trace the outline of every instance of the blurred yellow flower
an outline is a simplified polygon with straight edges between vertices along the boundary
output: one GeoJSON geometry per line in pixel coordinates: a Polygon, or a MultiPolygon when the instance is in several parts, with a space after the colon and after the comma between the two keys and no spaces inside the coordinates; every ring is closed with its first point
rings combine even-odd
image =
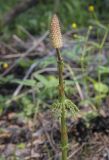
{"type": "Polygon", "coordinates": [[[3,63],[3,69],[7,69],[9,67],[8,63],[3,63]]]}
{"type": "Polygon", "coordinates": [[[77,29],[77,25],[74,21],[72,24],[72,28],[75,29],[77,29]]]}
{"type": "Polygon", "coordinates": [[[94,9],[94,5],[89,5],[88,9],[90,13],[91,12],[94,12],[95,8],[94,9]]]}
{"type": "Polygon", "coordinates": [[[75,34],[73,36],[75,39],[79,37],[77,36],[79,35],[75,34]]]}
{"type": "Polygon", "coordinates": [[[93,28],[93,26],[89,26],[89,30],[92,30],[93,28]]]}

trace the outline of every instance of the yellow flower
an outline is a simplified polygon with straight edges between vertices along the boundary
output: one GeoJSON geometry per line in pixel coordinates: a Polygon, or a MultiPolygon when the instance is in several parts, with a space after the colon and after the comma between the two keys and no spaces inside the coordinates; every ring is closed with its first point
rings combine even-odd
{"type": "Polygon", "coordinates": [[[77,29],[77,25],[74,21],[72,24],[72,28],[75,29],[77,29]]]}
{"type": "Polygon", "coordinates": [[[94,5],[89,5],[88,9],[90,13],[91,12],[94,12],[95,8],[94,9],[94,5]]]}
{"type": "Polygon", "coordinates": [[[79,35],[75,34],[72,36],[76,39],[79,37],[77,36],[79,35]]]}
{"type": "Polygon", "coordinates": [[[93,28],[93,26],[89,26],[89,30],[92,30],[93,28]]]}
{"type": "Polygon", "coordinates": [[[9,67],[8,63],[3,63],[3,69],[7,69],[9,67]]]}

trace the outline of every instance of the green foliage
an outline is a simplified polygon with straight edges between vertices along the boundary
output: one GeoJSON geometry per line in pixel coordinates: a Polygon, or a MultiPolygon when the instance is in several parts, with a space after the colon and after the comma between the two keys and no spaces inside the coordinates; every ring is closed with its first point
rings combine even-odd
{"type": "MultiPolygon", "coordinates": [[[[49,28],[49,25],[53,10],[57,12],[59,15],[61,19],[61,21],[64,25],[63,24],[63,29],[66,30],[66,28],[70,28],[71,29],[72,22],[76,22],[78,27],[85,26],[89,25],[91,20],[93,16],[93,14],[91,15],[88,10],[89,3],[95,5],[95,10],[96,14],[99,18],[103,16],[103,19],[108,17],[106,13],[107,13],[109,7],[107,4],[106,0],[102,2],[98,2],[99,0],[97,2],[89,0],[87,1],[82,1],[78,0],[74,1],[70,0],[68,1],[64,0],[62,1],[58,1],[58,3],[54,2],[54,4],[51,0],[46,3],[46,5],[41,1],[39,4],[29,9],[28,10],[17,17],[14,22],[13,21],[10,25],[3,28],[4,36],[5,39],[8,39],[13,32],[17,34],[19,36],[23,38],[27,38],[24,36],[26,36],[21,30],[18,25],[22,26],[27,29],[30,33],[35,34],[40,33],[38,32],[43,32],[49,28]],[[105,4],[106,10],[103,9],[103,7],[105,4]],[[102,15],[101,13],[102,10],[102,15]],[[43,17],[42,15],[43,12],[43,17]]],[[[5,13],[11,10],[15,5],[20,3],[22,1],[20,0],[7,0],[6,4],[3,0],[1,0],[0,3],[0,15],[2,15],[0,18],[1,20],[5,13]]]]}
{"type": "Polygon", "coordinates": [[[5,158],[4,157],[0,157],[0,160],[5,160],[5,158]]]}
{"type": "Polygon", "coordinates": [[[30,87],[35,86],[36,83],[35,80],[29,79],[23,80],[23,81],[15,79],[11,82],[16,83],[27,86],[32,86],[30,87]]]}
{"type": "Polygon", "coordinates": [[[17,147],[20,149],[24,149],[25,147],[25,143],[20,143],[16,145],[18,146],[17,147]]]}
{"type": "Polygon", "coordinates": [[[98,72],[103,75],[104,74],[108,74],[109,72],[109,67],[107,66],[99,66],[98,68],[98,72]]]}
{"type": "Polygon", "coordinates": [[[10,98],[10,96],[6,96],[0,95],[0,114],[1,116],[4,110],[7,106],[5,106],[5,102],[10,98]]]}
{"type": "Polygon", "coordinates": [[[5,77],[0,76],[0,83],[1,85],[11,82],[13,79],[14,78],[13,75],[7,75],[9,76],[5,77]]]}
{"type": "Polygon", "coordinates": [[[31,117],[35,110],[36,105],[35,107],[34,104],[33,104],[31,99],[28,97],[23,97],[21,100],[21,105],[23,106],[23,110],[24,116],[29,117],[31,117]]]}
{"type": "Polygon", "coordinates": [[[19,66],[23,68],[26,68],[30,66],[34,61],[29,59],[21,59],[18,63],[19,66]]]}
{"type": "MultiPolygon", "coordinates": [[[[102,49],[99,49],[101,45],[101,43],[92,41],[87,39],[87,42],[86,40],[87,32],[86,35],[82,36],[78,35],[79,38],[76,39],[76,42],[73,48],[65,49],[62,53],[62,55],[66,61],[65,63],[65,68],[67,69],[65,73],[65,78],[67,74],[68,79],[67,77],[65,81],[66,88],[65,86],[66,96],[69,97],[75,97],[75,94],[78,98],[76,103],[81,106],[88,105],[90,105],[94,110],[98,105],[102,105],[104,98],[106,98],[107,94],[109,90],[108,75],[109,71],[108,66],[109,65],[108,61],[104,64],[102,63],[103,59],[101,54],[99,55],[95,55],[95,51],[99,51],[102,49]],[[84,97],[84,100],[81,100],[78,96],[79,92],[78,88],[78,84],[84,97]],[[98,76],[100,73],[101,79],[99,82],[98,76]],[[76,72],[75,67],[76,66],[80,66],[78,67],[76,72]],[[67,62],[69,66],[70,67],[66,67],[67,62]],[[104,76],[105,74],[105,79],[101,77],[104,76]],[[74,70],[72,65],[72,64],[74,64],[74,70]],[[83,49],[85,45],[85,49],[83,51],[83,49]],[[83,52],[84,54],[86,56],[83,56],[83,52]],[[100,61],[101,63],[98,62],[100,61]],[[79,103],[77,102],[80,101],[79,103]]],[[[20,84],[24,86],[24,88],[33,89],[34,89],[34,93],[37,98],[36,99],[36,104],[39,100],[42,107],[47,106],[49,105],[47,104],[51,104],[53,100],[57,99],[58,95],[57,89],[58,87],[58,82],[57,77],[55,72],[56,68],[56,61],[54,57],[53,56],[49,56],[39,61],[39,59],[34,61],[30,61],[27,67],[23,61],[18,65],[22,66],[21,65],[25,68],[30,66],[33,63],[37,63],[38,67],[32,74],[28,79],[22,81],[21,79],[16,79],[11,75],[5,77],[1,77],[1,79],[0,83],[5,85],[7,83],[11,83],[20,84]],[[51,71],[52,66],[54,70],[51,75],[51,71]],[[46,72],[47,70],[47,74],[45,74],[46,72]]],[[[26,116],[31,116],[34,111],[34,109],[35,103],[33,106],[33,100],[24,94],[24,96],[22,95],[20,99],[20,103],[26,116]]],[[[1,103],[3,106],[4,101],[2,96],[2,100],[3,102],[1,103]]],[[[105,33],[104,28],[102,28],[101,31],[103,30],[103,33],[105,33]]],[[[91,31],[89,37],[93,31],[94,30],[91,31]]],[[[18,100],[19,102],[19,97],[18,100]]]]}
{"type": "Polygon", "coordinates": [[[62,109],[64,107],[66,112],[69,111],[70,111],[74,118],[78,112],[79,111],[77,106],[70,100],[65,98],[62,103],[60,100],[58,100],[52,104],[52,109],[55,114],[59,116],[57,117],[61,117],[62,109]]]}
{"type": "MultiPolygon", "coordinates": [[[[105,63],[104,63],[102,51],[105,42],[108,34],[108,26],[100,22],[98,18],[98,13],[97,9],[99,5],[101,6],[98,1],[95,6],[96,14],[96,18],[94,15],[90,15],[87,8],[90,3],[91,5],[90,1],[85,2],[83,1],[73,1],[71,0],[67,1],[63,0],[56,9],[64,25],[63,29],[71,28],[72,22],[76,22],[79,27],[86,25],[92,24],[92,26],[85,30],[85,33],[81,34],[77,33],[74,39],[71,37],[74,41],[74,45],[64,50],[62,54],[65,60],[65,66],[68,62],[70,69],[66,68],[65,75],[66,79],[65,81],[66,89],[65,87],[66,96],[71,98],[75,97],[76,104],[80,106],[85,106],[89,105],[93,108],[99,106],[101,106],[109,91],[109,83],[108,79],[109,69],[109,60],[108,55],[105,63]],[[80,96],[80,91],[83,96],[82,100],[80,96]],[[97,38],[95,40],[93,36],[97,38]],[[78,90],[78,86],[80,87],[78,90]]],[[[24,59],[19,62],[18,65],[25,69],[29,67],[34,63],[38,63],[38,69],[34,70],[31,76],[27,80],[16,79],[13,75],[9,75],[4,77],[0,76],[0,86],[14,83],[19,85],[20,84],[24,86],[24,90],[22,92],[28,89],[34,89],[34,93],[39,104],[35,104],[43,106],[41,107],[47,106],[52,103],[53,100],[57,99],[58,93],[57,94],[58,83],[57,76],[55,72],[50,70],[50,68],[56,69],[56,59],[52,56],[47,56],[46,58],[39,60],[26,60],[24,59]],[[46,75],[46,69],[48,69],[46,75]]],[[[4,28],[4,36],[8,37],[14,32],[20,36],[26,38],[24,33],[22,32],[21,27],[22,26],[27,29],[30,33],[35,34],[42,32],[48,29],[49,23],[53,8],[54,8],[53,3],[50,2],[46,5],[40,1],[39,5],[32,8],[18,17],[16,19],[10,26],[4,28]]],[[[33,100],[27,92],[26,96],[21,93],[21,97],[14,99],[19,102],[23,109],[25,115],[30,116],[33,114],[34,110],[33,100]]],[[[10,10],[14,5],[20,1],[8,1],[5,5],[3,0],[0,3],[0,13],[4,13],[10,10]]],[[[5,96],[0,96],[0,102],[1,109],[1,114],[4,106],[4,102],[11,97],[5,96]]],[[[95,4],[94,0],[92,4],[95,4]]],[[[3,62],[0,62],[1,66],[3,62]]]]}
{"type": "Polygon", "coordinates": [[[100,82],[96,82],[98,83],[94,83],[94,88],[98,93],[102,93],[106,94],[109,90],[109,87],[107,85],[100,82]]]}

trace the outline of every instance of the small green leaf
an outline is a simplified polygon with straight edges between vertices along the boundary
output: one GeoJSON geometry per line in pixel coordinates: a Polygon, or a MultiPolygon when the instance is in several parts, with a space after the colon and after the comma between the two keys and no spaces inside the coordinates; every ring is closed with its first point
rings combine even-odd
{"type": "Polygon", "coordinates": [[[0,76],[0,84],[3,84],[11,82],[14,77],[12,76],[14,75],[9,75],[5,77],[0,76]]]}
{"type": "Polygon", "coordinates": [[[37,81],[29,79],[25,80],[16,80],[18,79],[12,81],[12,82],[20,84],[27,86],[35,86],[36,82],[37,81]]]}
{"type": "Polygon", "coordinates": [[[45,76],[35,73],[34,72],[34,76],[37,80],[45,85],[49,84],[48,83],[48,81],[45,77],[45,76]]]}
{"type": "Polygon", "coordinates": [[[98,69],[99,73],[103,74],[108,73],[109,73],[109,67],[101,66],[100,65],[98,69]]]}
{"type": "Polygon", "coordinates": [[[24,143],[21,143],[17,144],[17,147],[20,149],[24,149],[25,148],[25,144],[24,143]]]}
{"type": "Polygon", "coordinates": [[[108,86],[107,85],[100,82],[96,82],[94,85],[94,88],[97,92],[102,93],[107,93],[109,90],[108,86]]]}

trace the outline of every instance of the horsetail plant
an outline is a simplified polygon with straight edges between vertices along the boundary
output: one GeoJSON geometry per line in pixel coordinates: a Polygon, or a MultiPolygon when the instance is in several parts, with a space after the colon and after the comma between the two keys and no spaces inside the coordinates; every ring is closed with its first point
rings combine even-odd
{"type": "Polygon", "coordinates": [[[78,108],[70,101],[72,100],[67,99],[65,95],[65,89],[63,76],[64,68],[64,64],[63,59],[60,52],[60,49],[63,45],[62,37],[59,22],[57,15],[53,15],[52,19],[51,20],[50,31],[50,35],[52,46],[56,49],[57,63],[58,74],[59,84],[58,89],[59,93],[59,97],[57,101],[52,105],[53,109],[54,110],[60,112],[61,124],[61,148],[62,156],[62,160],[67,160],[68,148],[68,137],[67,133],[66,118],[66,111],[71,109],[74,116],[78,110],[78,108]]]}

